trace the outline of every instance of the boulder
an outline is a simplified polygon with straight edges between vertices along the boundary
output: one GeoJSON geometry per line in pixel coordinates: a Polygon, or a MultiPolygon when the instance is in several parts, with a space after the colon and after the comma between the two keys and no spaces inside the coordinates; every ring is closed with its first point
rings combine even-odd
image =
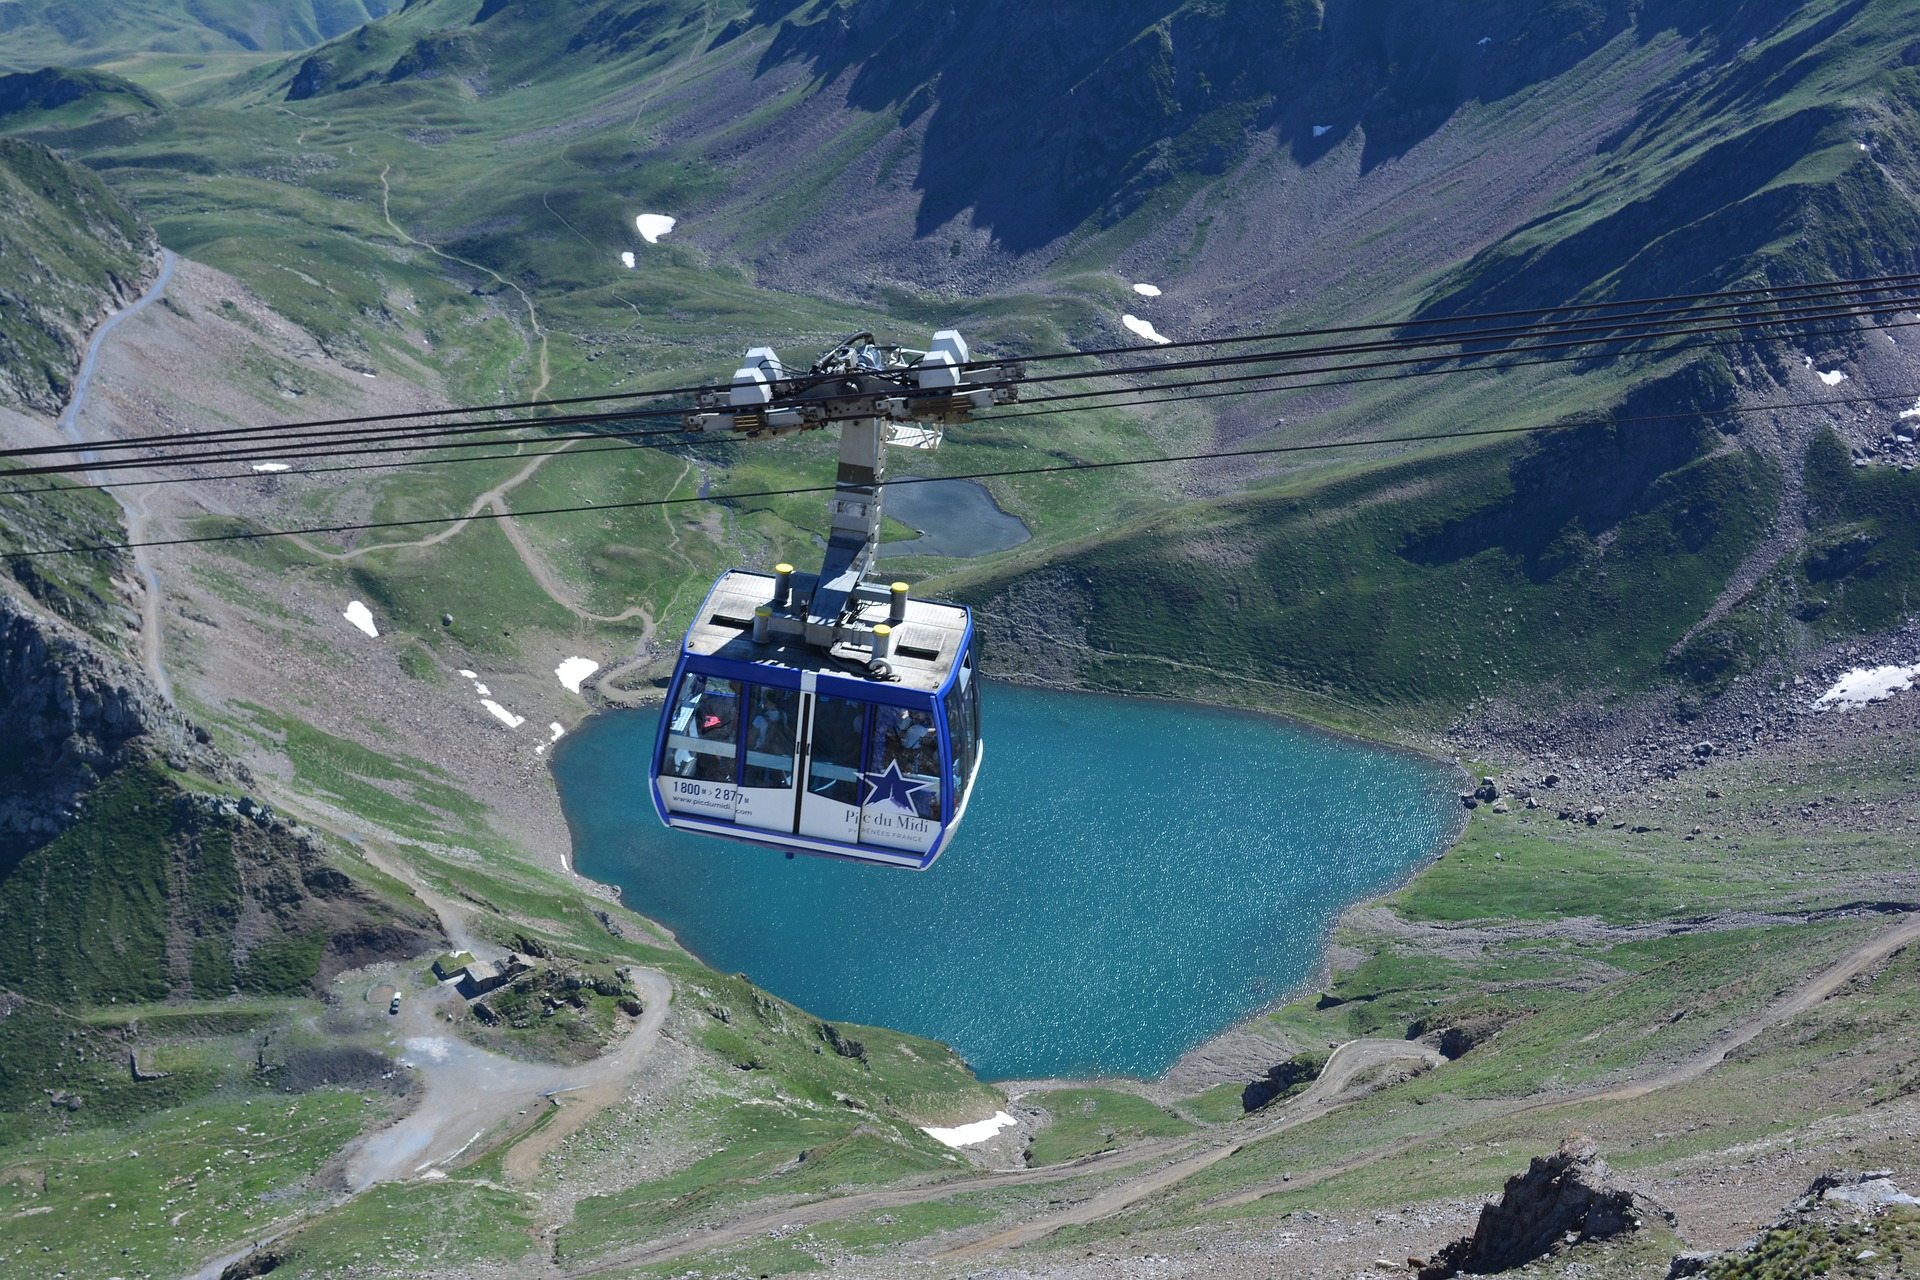
{"type": "Polygon", "coordinates": [[[1702,1274],[1718,1258],[1719,1254],[1709,1251],[1691,1251],[1677,1255],[1671,1260],[1666,1280],[1678,1280],[1702,1274]]]}
{"type": "Polygon", "coordinates": [[[1248,1083],[1242,1091],[1242,1109],[1248,1113],[1257,1110],[1298,1086],[1317,1079],[1329,1057],[1326,1053],[1309,1053],[1296,1054],[1290,1059],[1271,1068],[1262,1076],[1248,1083]]]}
{"type": "MultiPolygon", "coordinates": [[[[1607,1238],[1640,1227],[1643,1199],[1630,1189],[1615,1184],[1610,1171],[1593,1146],[1583,1139],[1569,1138],[1553,1155],[1534,1157],[1527,1172],[1508,1179],[1499,1200],[1485,1204],[1473,1235],[1445,1246],[1419,1273],[1420,1280],[1447,1280],[1461,1274],[1490,1275],[1521,1266],[1549,1252],[1557,1244],[1607,1238]]],[[[1666,1211],[1646,1200],[1645,1206],[1666,1217],[1666,1211]]]]}

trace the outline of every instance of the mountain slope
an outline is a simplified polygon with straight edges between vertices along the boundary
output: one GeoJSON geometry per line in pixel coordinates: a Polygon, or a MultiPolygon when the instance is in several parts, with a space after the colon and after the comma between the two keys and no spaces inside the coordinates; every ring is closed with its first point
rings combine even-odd
{"type": "MultiPolygon", "coordinates": [[[[761,5],[721,25],[701,5],[610,0],[558,10],[506,0],[423,0],[154,121],[36,129],[138,196],[177,246],[272,284],[286,309],[343,349],[392,327],[384,298],[417,289],[368,245],[432,244],[437,268],[535,319],[522,369],[556,394],[722,368],[732,350],[783,332],[805,342],[888,313],[903,327],[962,324],[983,352],[1125,342],[1118,315],[1134,307],[1170,334],[1418,317],[1910,270],[1920,263],[1920,86],[1900,5],[1874,0],[1748,7],[1732,22],[1702,4],[1418,5],[1391,0],[1260,8],[1148,0],[1096,15],[1067,6],[761,5]],[[339,239],[276,238],[272,269],[236,219],[255,207],[339,239]],[[671,212],[681,223],[662,245],[638,245],[633,212],[671,212]],[[1125,291],[1130,278],[1162,285],[1150,303],[1125,291]]],[[[1412,700],[1440,711],[1486,686],[1651,689],[1722,665],[1666,657],[1796,538],[1808,444],[1830,424],[1867,448],[1881,421],[1813,413],[1678,441],[1664,427],[1610,441],[1589,433],[1546,450],[1567,476],[1657,442],[1629,468],[1636,494],[1619,518],[1570,509],[1565,486],[1529,484],[1541,456],[1513,445],[1348,456],[1323,492],[1359,501],[1380,530],[1351,544],[1339,520],[1296,523],[1262,493],[1323,484],[1261,463],[997,485],[996,496],[1040,534],[989,576],[1004,584],[1068,543],[1092,590],[1085,623],[1119,650],[1187,662],[1178,626],[1142,623],[1134,584],[1179,578],[1199,616],[1248,608],[1234,643],[1201,652],[1197,679],[1263,680],[1377,707],[1412,700]],[[1380,649],[1283,602],[1212,581],[1206,547],[1330,593],[1404,638],[1380,649]],[[1440,606],[1472,597],[1515,604],[1511,643],[1474,611],[1440,606]],[[1502,521],[1528,545],[1467,544],[1502,521]],[[1187,529],[1176,555],[1157,544],[1157,518],[1187,529]],[[1573,584],[1589,570],[1613,584],[1599,593],[1573,584]]],[[[1065,460],[1370,436],[1383,424],[1438,433],[1460,424],[1521,426],[1579,414],[1710,413],[1799,397],[1800,361],[1898,379],[1898,359],[1833,326],[1718,338],[1713,376],[1682,375],[1683,360],[1629,347],[1549,369],[1253,394],[1194,409],[1053,418],[1045,445],[1065,460]]],[[[944,467],[990,471],[1036,439],[1029,425],[983,423],[952,431],[944,467]]],[[[1760,635],[1736,628],[1745,664],[1821,641],[1774,609],[1760,635]]],[[[774,523],[748,557],[780,556],[795,533],[774,523]]],[[[676,584],[648,575],[621,598],[667,599],[676,584]]],[[[1088,660],[1077,678],[1153,686],[1088,660]]],[[[794,471],[807,446],[756,454],[794,471]]],[[[603,580],[583,564],[571,570],[583,594],[603,580]]]]}
{"type": "Polygon", "coordinates": [[[68,3],[63,0],[11,0],[0,8],[0,70],[26,70],[52,63],[87,65],[142,53],[207,53],[233,50],[270,51],[299,49],[330,39],[397,6],[385,0],[127,0],[109,5],[68,3]]]}
{"type": "Polygon", "coordinates": [[[54,412],[60,408],[83,353],[88,332],[109,310],[134,298],[155,269],[156,242],[152,229],[133,213],[91,171],[69,164],[43,145],[0,137],[0,401],[54,412]]]}

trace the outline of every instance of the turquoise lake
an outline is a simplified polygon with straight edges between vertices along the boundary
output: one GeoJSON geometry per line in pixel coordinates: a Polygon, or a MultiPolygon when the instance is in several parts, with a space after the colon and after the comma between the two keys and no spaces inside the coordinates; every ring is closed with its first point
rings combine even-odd
{"type": "Polygon", "coordinates": [[[1331,923],[1347,905],[1389,885],[1440,849],[1457,827],[1454,775],[1437,762],[1308,730],[1277,718],[1166,702],[1041,691],[988,683],[983,690],[984,764],[961,829],[930,871],[912,872],[781,854],[664,829],[645,795],[657,711],[612,712],[591,718],[557,747],[553,766],[581,874],[621,887],[627,905],[670,926],[689,950],[827,1019],[897,1028],[951,1043],[984,1079],[1107,1074],[1157,1075],[1193,1046],[1309,980],[1331,923]]]}

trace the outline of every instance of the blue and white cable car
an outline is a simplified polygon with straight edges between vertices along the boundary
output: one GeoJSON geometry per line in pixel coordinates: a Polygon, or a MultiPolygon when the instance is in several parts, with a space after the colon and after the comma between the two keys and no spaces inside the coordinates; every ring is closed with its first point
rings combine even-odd
{"type": "Polygon", "coordinates": [[[828,544],[821,573],[728,571],[710,589],[683,642],[658,731],[650,781],[655,812],[671,827],[785,851],[916,869],[928,868],[944,849],[965,812],[983,754],[971,614],[961,605],[912,598],[906,584],[866,582],[877,549],[887,442],[933,447],[940,425],[1011,397],[1011,387],[967,388],[962,376],[967,350],[958,333],[942,331],[928,353],[878,347],[863,333],[838,346],[804,375],[788,375],[768,349],[751,351],[722,410],[688,417],[692,429],[734,431],[753,437],[840,423],[843,441],[828,544]]]}
{"type": "Polygon", "coordinates": [[[653,802],[669,826],[795,852],[922,869],[934,862],[963,816],[982,755],[970,614],[963,606],[908,600],[886,664],[891,678],[874,678],[866,652],[832,653],[795,641],[753,641],[754,615],[776,597],[779,577],[733,570],[710,591],[684,643],[657,738],[653,802]]]}

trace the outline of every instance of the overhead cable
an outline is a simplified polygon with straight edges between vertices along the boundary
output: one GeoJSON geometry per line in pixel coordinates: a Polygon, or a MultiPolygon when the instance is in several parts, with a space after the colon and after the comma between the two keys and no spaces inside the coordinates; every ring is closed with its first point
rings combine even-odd
{"type": "MultiPolygon", "coordinates": [[[[1566,430],[1589,430],[1599,426],[1770,411],[1772,405],[1610,419],[1598,418],[1516,427],[1486,428],[1336,441],[1322,441],[1107,461],[1084,461],[1023,468],[1010,468],[938,477],[902,477],[886,481],[893,487],[953,481],[973,481],[1275,456],[1364,447],[1442,442],[1566,430]]],[[[834,484],[506,511],[484,510],[462,515],[261,530],[134,542],[87,544],[6,553],[8,558],[35,558],[64,554],[88,554],[253,540],[464,524],[471,521],[528,518],[625,510],[658,509],[701,503],[726,503],[749,499],[804,496],[838,491],[834,484]]],[[[379,550],[384,543],[362,549],[379,550]]]]}

